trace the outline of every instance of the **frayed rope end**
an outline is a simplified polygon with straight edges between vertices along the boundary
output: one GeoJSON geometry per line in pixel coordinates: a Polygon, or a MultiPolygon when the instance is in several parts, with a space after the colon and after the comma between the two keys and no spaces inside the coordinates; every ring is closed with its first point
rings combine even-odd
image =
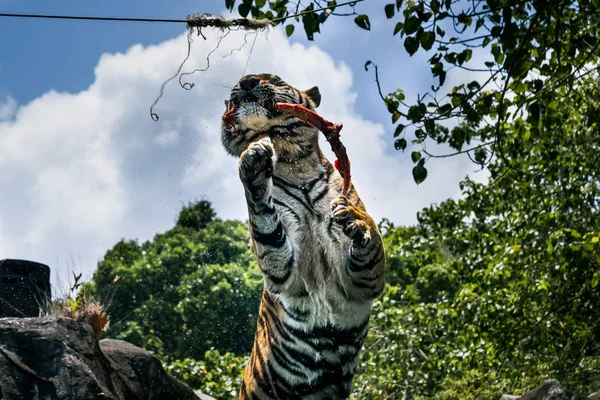
{"type": "Polygon", "coordinates": [[[260,20],[243,18],[230,20],[220,17],[214,17],[210,15],[204,14],[202,15],[197,15],[187,16],[187,26],[189,29],[196,28],[212,27],[221,29],[225,29],[238,27],[243,29],[254,30],[267,28],[274,25],[274,23],[268,19],[262,19],[260,20]]]}

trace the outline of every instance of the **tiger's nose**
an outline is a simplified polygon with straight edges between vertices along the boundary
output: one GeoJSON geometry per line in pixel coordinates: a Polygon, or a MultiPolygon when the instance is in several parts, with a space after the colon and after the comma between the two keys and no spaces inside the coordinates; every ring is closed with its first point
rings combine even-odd
{"type": "Polygon", "coordinates": [[[248,91],[252,89],[257,86],[260,81],[257,77],[248,76],[240,80],[240,87],[245,90],[248,91]]]}

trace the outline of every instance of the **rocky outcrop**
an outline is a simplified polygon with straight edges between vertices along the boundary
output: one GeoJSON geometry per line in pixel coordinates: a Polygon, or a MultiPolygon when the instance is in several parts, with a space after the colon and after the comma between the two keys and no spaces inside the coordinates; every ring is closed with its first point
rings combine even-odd
{"type": "Polygon", "coordinates": [[[0,399],[15,400],[43,399],[48,400],[97,400],[156,400],[173,399],[184,400],[211,399],[205,396],[199,397],[187,386],[166,373],[158,359],[149,352],[123,341],[106,339],[99,342],[89,324],[66,318],[45,317],[41,318],[0,318],[0,399]]]}
{"type": "Polygon", "coordinates": [[[547,380],[534,389],[522,396],[504,395],[500,400],[600,400],[600,392],[593,393],[587,396],[575,394],[565,388],[556,380],[547,380]]]}

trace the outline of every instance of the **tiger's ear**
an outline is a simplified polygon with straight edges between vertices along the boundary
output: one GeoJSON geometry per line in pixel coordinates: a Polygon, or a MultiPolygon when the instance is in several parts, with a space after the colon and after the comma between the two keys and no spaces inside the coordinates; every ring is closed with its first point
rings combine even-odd
{"type": "Polygon", "coordinates": [[[316,108],[320,105],[321,99],[321,95],[319,90],[317,86],[315,86],[310,89],[306,90],[305,93],[314,103],[316,108]]]}

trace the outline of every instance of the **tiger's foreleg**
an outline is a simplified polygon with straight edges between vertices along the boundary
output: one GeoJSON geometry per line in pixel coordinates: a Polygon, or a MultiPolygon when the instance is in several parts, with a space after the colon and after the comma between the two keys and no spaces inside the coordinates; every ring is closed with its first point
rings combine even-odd
{"type": "Polygon", "coordinates": [[[272,178],[275,161],[273,147],[269,138],[264,138],[251,144],[241,155],[239,165],[239,175],[244,187],[249,213],[250,230],[253,250],[256,256],[264,277],[267,288],[274,293],[280,292],[290,276],[295,263],[295,254],[292,242],[282,223],[279,213],[275,208],[271,194],[273,185],[272,178]]]}
{"type": "Polygon", "coordinates": [[[344,266],[347,280],[354,288],[361,298],[372,299],[378,296],[383,290],[385,279],[385,257],[382,237],[374,221],[365,211],[350,203],[346,196],[340,196],[332,201],[332,218],[342,227],[343,233],[351,239],[349,262],[344,266]]]}

